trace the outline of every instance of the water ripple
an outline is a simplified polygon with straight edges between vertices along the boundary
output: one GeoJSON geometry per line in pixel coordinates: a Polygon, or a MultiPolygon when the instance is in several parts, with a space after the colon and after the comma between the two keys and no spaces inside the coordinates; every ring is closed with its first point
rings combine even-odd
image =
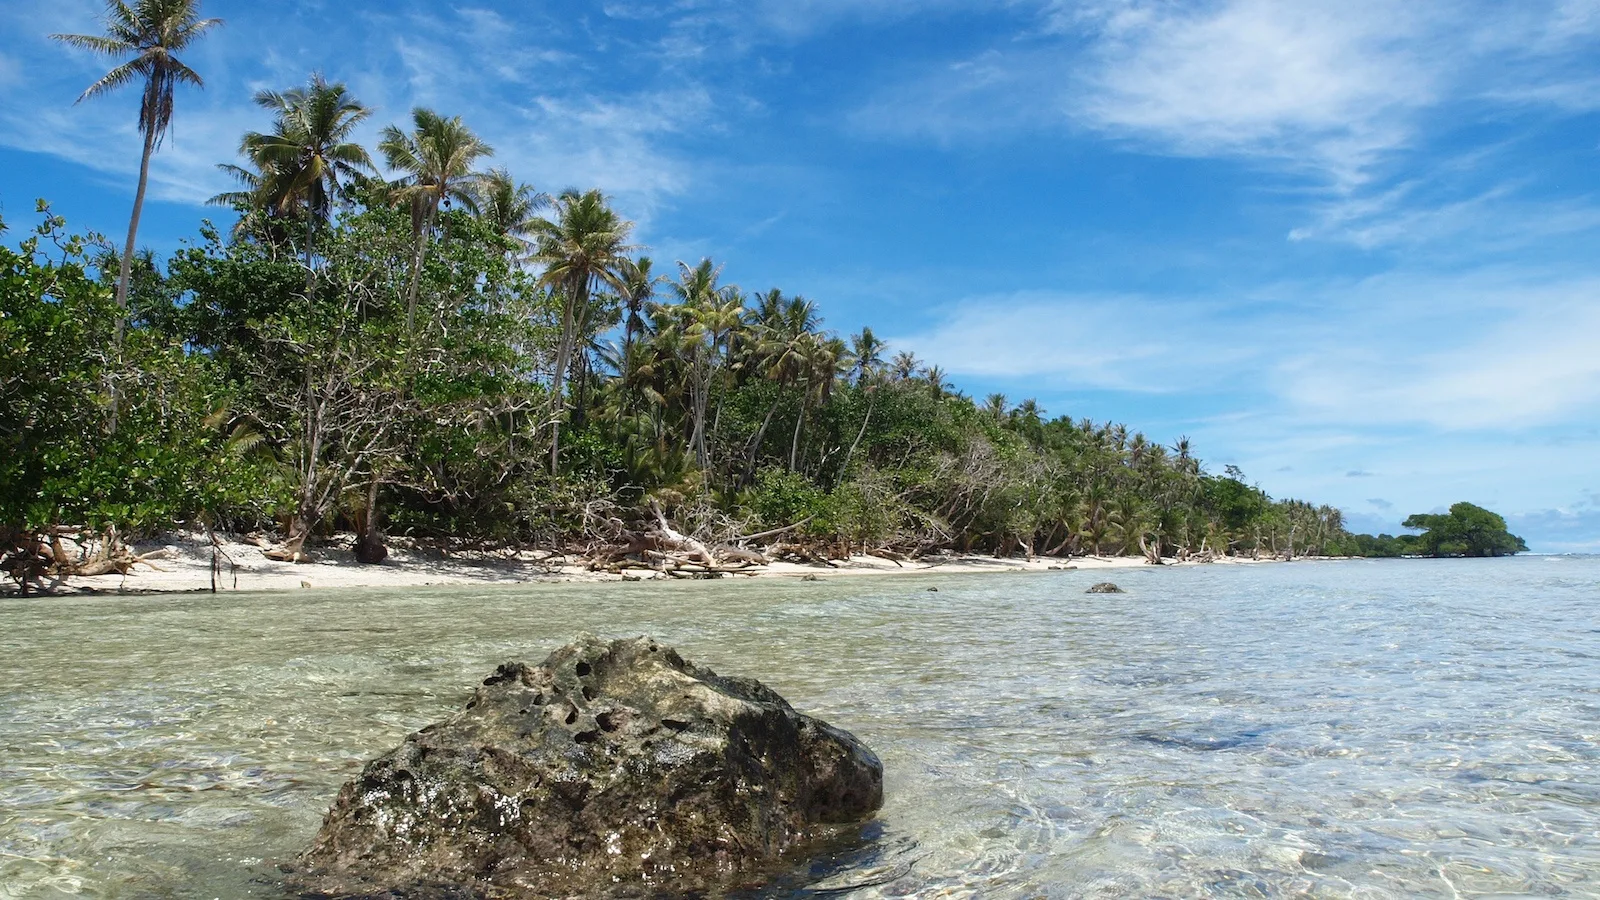
{"type": "Polygon", "coordinates": [[[740,898],[966,898],[1595,896],[1600,863],[1600,559],[1523,560],[1330,563],[1128,571],[1125,595],[1085,596],[1089,573],[714,584],[564,586],[0,601],[0,897],[276,897],[271,867],[307,843],[338,786],[406,733],[457,708],[478,678],[505,658],[535,659],[583,629],[607,635],[652,633],[720,671],[758,675],[801,707],[857,732],[887,764],[887,805],[859,841],[740,898]]]}

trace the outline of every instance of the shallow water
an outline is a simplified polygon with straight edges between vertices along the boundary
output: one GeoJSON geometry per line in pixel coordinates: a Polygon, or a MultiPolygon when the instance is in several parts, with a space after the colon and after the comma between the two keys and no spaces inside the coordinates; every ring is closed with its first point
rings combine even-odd
{"type": "Polygon", "coordinates": [[[611,637],[648,632],[722,672],[759,676],[801,708],[857,733],[886,762],[886,803],[864,850],[827,860],[749,897],[1416,897],[1600,895],[1600,558],[1522,558],[1510,560],[1345,562],[1114,571],[1126,595],[1084,595],[1096,572],[546,587],[0,600],[0,897],[276,897],[271,865],[307,844],[339,785],[409,732],[460,707],[472,685],[505,658],[536,660],[583,629],[611,637]]]}

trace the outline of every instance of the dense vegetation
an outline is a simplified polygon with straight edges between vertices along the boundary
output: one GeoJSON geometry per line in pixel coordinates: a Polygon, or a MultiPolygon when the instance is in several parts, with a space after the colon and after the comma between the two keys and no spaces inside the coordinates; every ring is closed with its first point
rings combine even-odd
{"type": "MultiPolygon", "coordinates": [[[[631,243],[631,227],[596,189],[547,196],[484,163],[494,154],[461,120],[418,108],[406,127],[386,127],[376,153],[396,177],[387,180],[351,132],[371,113],[337,84],[315,76],[301,88],[257,94],[267,129],[242,136],[239,190],[216,198],[238,214],[227,232],[203,224],[196,241],[162,262],[70,236],[42,202],[39,228],[0,260],[0,555],[13,578],[127,568],[118,536],[178,527],[275,532],[278,557],[301,560],[314,540],[341,529],[356,533],[359,558],[382,559],[384,532],[457,545],[627,549],[642,521],[706,545],[767,532],[803,556],[866,550],[894,555],[949,549],[1007,554],[1142,554],[1153,560],[1202,554],[1340,554],[1363,549],[1334,508],[1271,498],[1233,469],[1209,474],[1184,438],[1168,448],[1118,424],[1046,417],[1033,401],[972,400],[906,349],[892,353],[868,328],[846,338],[825,330],[817,304],[775,288],[754,293],[726,283],[711,259],[660,266],[631,243]]],[[[128,14],[186,16],[187,27],[128,32],[119,47],[198,33],[194,0],[151,0],[128,14]]],[[[1422,553],[1494,546],[1420,518],[1422,553]]],[[[146,163],[166,119],[147,126],[146,163]]]]}
{"type": "Polygon", "coordinates": [[[1509,533],[1504,519],[1497,514],[1470,503],[1460,502],[1451,506],[1447,514],[1413,514],[1403,522],[1403,527],[1423,531],[1417,535],[1351,535],[1348,541],[1350,555],[1380,557],[1415,556],[1444,557],[1493,557],[1511,555],[1529,550],[1522,538],[1509,533]]]}

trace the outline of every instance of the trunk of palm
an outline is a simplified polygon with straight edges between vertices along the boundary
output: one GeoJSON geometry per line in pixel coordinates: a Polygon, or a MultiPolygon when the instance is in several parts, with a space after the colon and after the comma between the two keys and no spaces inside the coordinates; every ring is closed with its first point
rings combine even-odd
{"type": "Polygon", "coordinates": [[[702,359],[695,363],[692,403],[693,424],[690,444],[695,454],[697,465],[703,470],[708,466],[708,458],[706,440],[706,422],[710,388],[709,381],[709,370],[709,364],[702,359]]]}
{"type": "Polygon", "coordinates": [[[564,387],[565,377],[576,341],[576,311],[586,299],[588,280],[587,276],[575,280],[563,305],[562,326],[555,369],[552,380],[553,405],[551,446],[550,455],[550,471],[554,474],[559,471],[559,454],[561,421],[565,413],[564,387]]]}
{"type": "Polygon", "coordinates": [[[416,233],[410,282],[407,293],[407,333],[415,333],[415,315],[427,242],[427,229],[425,224],[416,233]]]}
{"type": "Polygon", "coordinates": [[[789,471],[793,472],[797,470],[800,441],[807,406],[806,395],[802,392],[796,423],[791,442],[791,451],[789,459],[789,471]]]}
{"type": "Polygon", "coordinates": [[[847,475],[850,463],[869,425],[875,403],[876,397],[874,393],[869,398],[868,406],[861,425],[840,467],[838,481],[842,482],[847,475]]]}
{"type": "Polygon", "coordinates": [[[119,263],[119,276],[116,291],[116,302],[118,309],[118,318],[115,331],[115,346],[120,350],[127,321],[128,299],[131,277],[131,263],[135,250],[137,232],[142,214],[142,206],[147,190],[149,170],[155,144],[153,129],[146,129],[139,177],[125,247],[119,263]]]}
{"type": "Polygon", "coordinates": [[[739,486],[747,484],[753,479],[755,470],[761,449],[769,426],[781,402],[782,398],[780,393],[779,398],[770,406],[760,425],[750,443],[747,455],[743,478],[739,486]]]}
{"type": "MultiPolygon", "coordinates": [[[[128,319],[129,294],[131,278],[131,263],[135,250],[137,233],[142,213],[142,207],[147,189],[149,169],[155,146],[155,131],[147,128],[145,132],[139,177],[124,250],[119,261],[119,273],[115,296],[117,311],[114,333],[114,351],[119,361],[128,319]]],[[[115,383],[107,381],[110,404],[109,429],[114,435],[118,427],[120,401],[115,383]]]]}

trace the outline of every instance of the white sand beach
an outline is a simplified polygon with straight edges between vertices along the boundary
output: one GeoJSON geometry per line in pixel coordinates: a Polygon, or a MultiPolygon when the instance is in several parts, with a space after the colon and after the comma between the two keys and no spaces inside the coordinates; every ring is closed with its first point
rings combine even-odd
{"type": "MultiPolygon", "coordinates": [[[[162,592],[211,591],[214,582],[218,591],[252,591],[366,587],[626,581],[673,577],[652,569],[629,569],[620,574],[591,571],[576,558],[543,551],[447,553],[436,549],[408,547],[398,541],[391,544],[388,560],[375,566],[356,562],[346,540],[318,546],[313,562],[293,563],[267,559],[258,545],[234,538],[220,540],[213,569],[213,547],[202,535],[174,534],[155,541],[138,542],[134,548],[141,555],[164,550],[164,554],[136,567],[131,574],[72,578],[56,590],[104,592],[162,592]]],[[[1045,572],[1049,571],[1136,568],[1149,565],[1140,557],[1017,557],[1001,559],[983,555],[945,555],[900,562],[875,556],[857,555],[829,566],[776,561],[723,578],[816,577],[1045,572]]],[[[1230,565],[1259,562],[1245,558],[1220,558],[1211,564],[1230,565]]],[[[1168,565],[1202,565],[1195,561],[1164,560],[1168,565]]]]}

